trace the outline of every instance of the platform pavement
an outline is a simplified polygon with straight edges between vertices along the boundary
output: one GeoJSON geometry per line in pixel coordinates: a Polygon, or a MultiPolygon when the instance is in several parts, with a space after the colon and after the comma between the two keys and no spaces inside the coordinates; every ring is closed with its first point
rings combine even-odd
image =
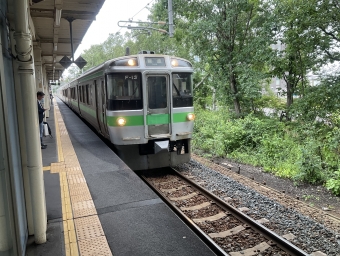
{"type": "Polygon", "coordinates": [[[53,233],[50,243],[40,246],[35,246],[35,253],[27,255],[60,255],[65,255],[77,255],[75,251],[70,250],[69,245],[63,246],[61,242],[71,242],[66,239],[61,241],[57,239],[61,237],[60,227],[65,229],[65,219],[69,215],[64,212],[71,209],[72,219],[68,219],[75,227],[73,231],[77,235],[69,237],[80,250],[78,255],[108,255],[100,253],[101,246],[96,241],[96,235],[103,236],[113,255],[189,255],[215,255],[158,197],[136,174],[127,167],[105,143],[73,112],[63,103],[58,99],[57,112],[56,123],[57,129],[53,126],[57,134],[61,134],[61,139],[56,138],[56,142],[63,145],[55,150],[61,154],[66,154],[65,158],[59,156],[59,164],[52,163],[52,168],[56,174],[45,173],[46,198],[50,198],[61,193],[62,200],[51,199],[57,205],[47,204],[49,219],[48,232],[53,233]],[[73,200],[80,197],[77,193],[79,186],[83,187],[85,183],[92,199],[86,201],[86,205],[82,204],[88,211],[82,211],[78,219],[79,205],[73,200]],[[91,223],[81,226],[76,226],[82,221],[93,217],[98,218],[101,228],[95,230],[91,223]],[[66,186],[58,184],[59,189],[55,186],[57,178],[52,175],[60,175],[59,181],[64,183],[67,179],[70,191],[64,192],[66,186]],[[63,211],[61,220],[56,207],[61,201],[63,211]],[[73,175],[80,175],[78,168],[80,169],[84,179],[72,180],[73,175]],[[83,245],[91,235],[94,240],[87,243],[88,251],[85,251],[83,245]],[[64,204],[69,192],[70,206],[64,204]],[[39,248],[45,247],[45,253],[38,252],[39,248]],[[72,183],[76,183],[77,189],[72,190],[72,183]],[[78,162],[80,168],[73,166],[73,162],[78,162]],[[93,213],[91,206],[95,208],[93,213]],[[82,229],[85,233],[81,234],[82,229]],[[72,149],[68,149],[71,145],[72,149]]]}

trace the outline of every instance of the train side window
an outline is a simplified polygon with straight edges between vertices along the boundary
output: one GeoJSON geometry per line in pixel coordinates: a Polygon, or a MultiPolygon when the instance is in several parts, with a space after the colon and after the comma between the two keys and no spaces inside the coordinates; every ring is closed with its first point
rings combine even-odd
{"type": "Polygon", "coordinates": [[[80,102],[84,101],[82,99],[82,86],[79,86],[79,98],[80,102]]]}
{"type": "Polygon", "coordinates": [[[193,85],[192,74],[190,73],[173,73],[172,76],[172,86],[173,106],[174,108],[179,107],[189,107],[193,106],[193,85]]]}
{"type": "Polygon", "coordinates": [[[83,99],[83,103],[86,103],[86,93],[85,86],[82,86],[82,90],[83,96],[82,95],[83,99]]]}
{"type": "Polygon", "coordinates": [[[81,92],[80,90],[81,96],[81,102],[84,102],[84,95],[83,90],[83,86],[79,87],[81,88],[81,92]]]}
{"type": "Polygon", "coordinates": [[[92,96],[93,98],[92,91],[92,84],[89,84],[89,93],[88,97],[89,99],[89,103],[87,104],[92,105],[92,96]]]}
{"type": "Polygon", "coordinates": [[[105,89],[104,82],[102,79],[101,84],[101,92],[102,100],[102,104],[106,104],[105,89]]]}
{"type": "Polygon", "coordinates": [[[89,84],[87,84],[86,87],[86,104],[89,104],[89,84]]]}

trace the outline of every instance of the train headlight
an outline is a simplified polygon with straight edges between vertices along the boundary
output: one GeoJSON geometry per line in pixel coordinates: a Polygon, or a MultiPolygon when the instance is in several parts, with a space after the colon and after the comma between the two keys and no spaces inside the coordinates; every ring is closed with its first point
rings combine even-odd
{"type": "Polygon", "coordinates": [[[135,66],[135,60],[133,59],[129,59],[128,61],[128,65],[131,66],[135,66]]]}
{"type": "Polygon", "coordinates": [[[195,114],[191,113],[190,112],[187,116],[187,120],[192,121],[196,120],[195,119],[195,114]]]}
{"type": "Polygon", "coordinates": [[[177,67],[178,65],[178,61],[176,59],[172,59],[171,61],[171,65],[174,67],[177,67]]]}
{"type": "Polygon", "coordinates": [[[126,123],[126,119],[125,119],[121,117],[117,119],[117,124],[120,126],[124,126],[126,123]]]}

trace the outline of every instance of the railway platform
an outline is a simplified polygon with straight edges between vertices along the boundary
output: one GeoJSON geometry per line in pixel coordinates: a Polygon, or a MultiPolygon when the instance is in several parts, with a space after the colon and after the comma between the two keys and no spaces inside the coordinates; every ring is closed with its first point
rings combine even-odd
{"type": "Polygon", "coordinates": [[[119,255],[158,255],[202,255],[215,255],[167,206],[127,165],[119,159],[116,155],[86,124],[59,99],[54,99],[48,120],[52,130],[53,138],[44,137],[44,143],[49,146],[42,151],[44,168],[44,176],[48,223],[47,228],[47,243],[35,246],[34,241],[29,241],[26,255],[119,255]]]}

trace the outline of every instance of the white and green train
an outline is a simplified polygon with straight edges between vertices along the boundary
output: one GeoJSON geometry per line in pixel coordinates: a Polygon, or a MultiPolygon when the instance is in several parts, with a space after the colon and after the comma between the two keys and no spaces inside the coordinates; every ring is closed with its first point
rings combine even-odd
{"type": "Polygon", "coordinates": [[[152,52],[142,52],[137,55],[126,56],[110,60],[88,71],[75,80],[59,89],[59,97],[72,109],[89,123],[103,136],[111,141],[114,146],[119,157],[133,170],[140,170],[157,168],[176,165],[190,161],[191,152],[190,145],[195,117],[193,105],[193,82],[192,77],[193,69],[191,63],[187,60],[166,55],[157,55],[152,52]]]}

